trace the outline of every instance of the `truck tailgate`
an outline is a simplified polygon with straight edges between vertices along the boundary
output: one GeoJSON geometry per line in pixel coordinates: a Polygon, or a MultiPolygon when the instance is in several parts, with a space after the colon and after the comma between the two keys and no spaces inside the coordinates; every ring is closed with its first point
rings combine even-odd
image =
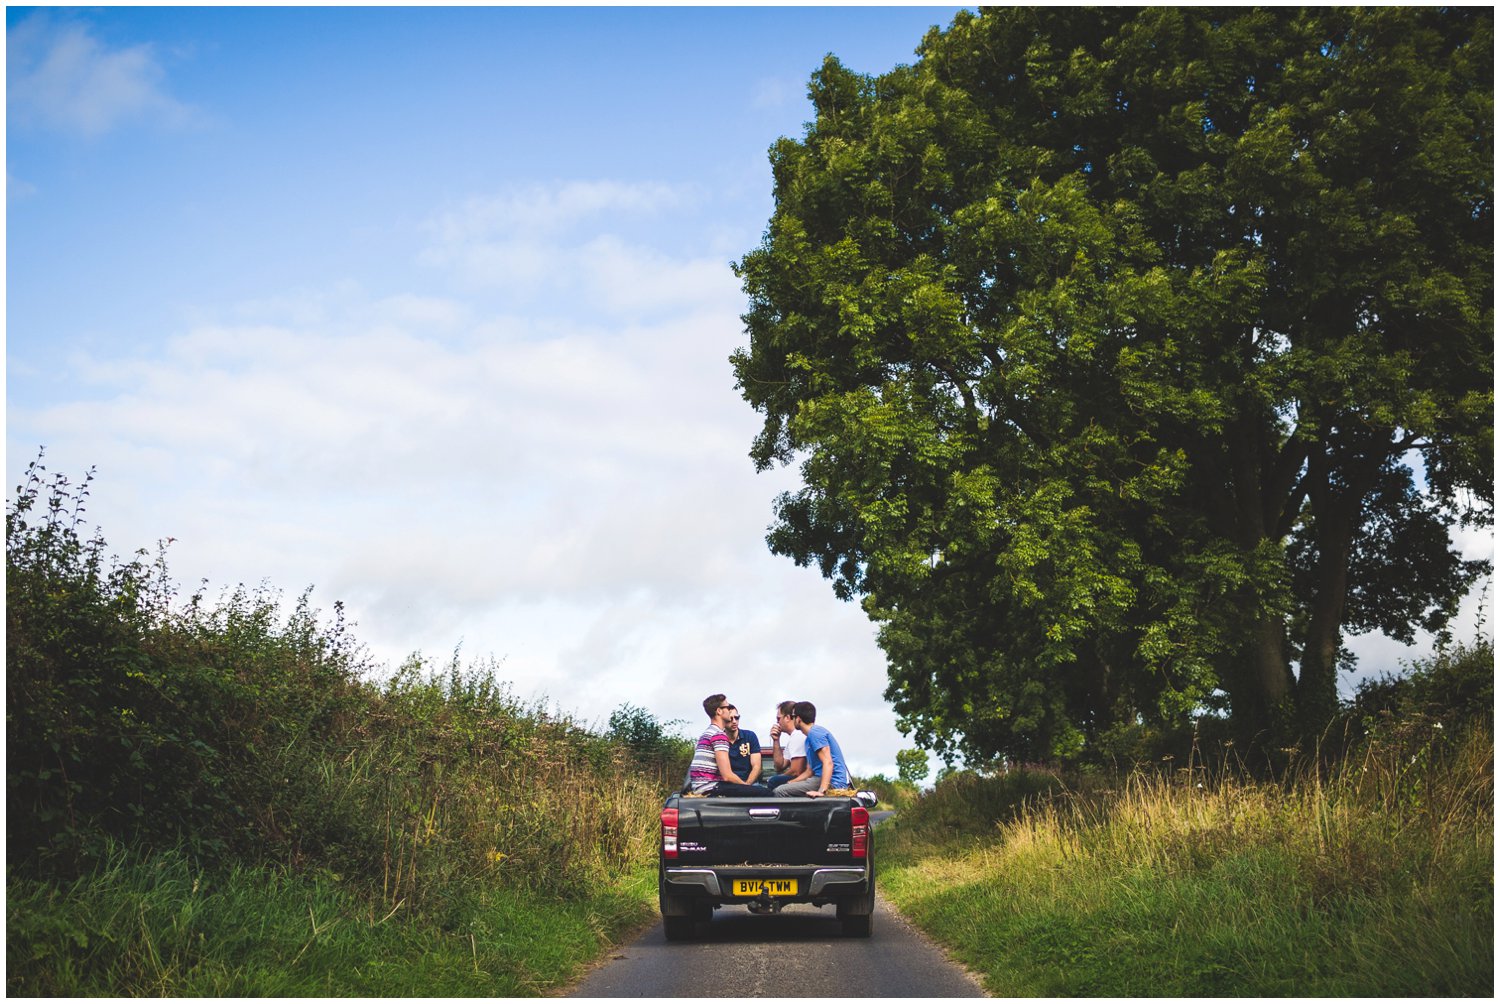
{"type": "Polygon", "coordinates": [[[848,861],[851,851],[852,828],[851,803],[831,805],[827,800],[802,798],[772,798],[757,799],[741,798],[682,798],[678,804],[678,863],[683,865],[752,863],[797,865],[848,861]]]}

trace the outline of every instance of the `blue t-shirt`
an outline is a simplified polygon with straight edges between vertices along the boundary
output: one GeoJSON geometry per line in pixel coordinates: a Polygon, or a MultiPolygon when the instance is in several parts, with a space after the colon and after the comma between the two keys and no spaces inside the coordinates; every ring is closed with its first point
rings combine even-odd
{"type": "Polygon", "coordinates": [[[731,769],[743,781],[748,778],[751,768],[750,753],[760,753],[761,747],[760,741],[753,731],[741,730],[736,739],[730,741],[728,753],[731,769]]]}
{"type": "Polygon", "coordinates": [[[836,789],[849,787],[849,777],[843,755],[838,743],[827,728],[816,724],[810,726],[806,736],[807,763],[816,777],[822,780],[822,761],[817,751],[825,747],[829,749],[832,762],[832,776],[829,787],[836,789]]]}

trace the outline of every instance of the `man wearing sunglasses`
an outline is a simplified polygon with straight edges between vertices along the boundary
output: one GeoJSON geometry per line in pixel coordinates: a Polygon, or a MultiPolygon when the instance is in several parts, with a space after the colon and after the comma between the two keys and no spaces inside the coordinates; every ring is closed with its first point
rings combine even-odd
{"type": "Polygon", "coordinates": [[[710,726],[698,737],[689,770],[687,787],[692,793],[708,795],[751,797],[768,795],[765,786],[747,784],[732,768],[729,757],[730,742],[726,730],[734,712],[723,694],[713,694],[704,700],[703,706],[710,719],[710,726]]]}
{"type": "Polygon", "coordinates": [[[741,715],[738,709],[731,703],[728,707],[729,716],[726,725],[726,735],[729,741],[729,758],[731,769],[736,776],[742,778],[746,784],[754,784],[759,781],[762,769],[762,757],[760,740],[754,732],[740,728],[741,715]]]}
{"type": "Polygon", "coordinates": [[[796,701],[787,700],[780,703],[776,710],[776,722],[770,731],[776,774],[766,782],[769,788],[774,791],[782,784],[812,776],[807,767],[805,735],[798,729],[795,711],[796,701]]]}

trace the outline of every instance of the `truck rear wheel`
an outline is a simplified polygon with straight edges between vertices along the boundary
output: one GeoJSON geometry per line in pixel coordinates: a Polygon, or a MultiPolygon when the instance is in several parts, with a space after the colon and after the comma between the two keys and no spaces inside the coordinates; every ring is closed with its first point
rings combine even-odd
{"type": "Polygon", "coordinates": [[[663,921],[666,940],[676,942],[691,940],[694,934],[696,921],[694,916],[664,916],[663,921]]]}
{"type": "Polygon", "coordinates": [[[850,937],[870,937],[872,930],[873,915],[875,910],[875,899],[874,876],[872,867],[869,886],[866,893],[857,899],[840,901],[837,906],[837,914],[842,926],[843,935],[850,937]]]}
{"type": "Polygon", "coordinates": [[[871,937],[873,914],[848,914],[841,917],[842,932],[845,937],[871,937]]]}

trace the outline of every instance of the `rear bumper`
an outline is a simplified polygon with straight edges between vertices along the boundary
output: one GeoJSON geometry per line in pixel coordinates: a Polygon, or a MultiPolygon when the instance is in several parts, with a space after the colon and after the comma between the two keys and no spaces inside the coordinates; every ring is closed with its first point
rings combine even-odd
{"type": "Polygon", "coordinates": [[[869,864],[859,866],[816,866],[800,867],[778,866],[695,867],[691,866],[664,867],[662,872],[663,892],[675,896],[687,896],[725,902],[748,902],[746,898],[736,898],[726,893],[734,878],[774,878],[797,879],[802,892],[798,896],[778,897],[791,902],[826,902],[838,898],[859,896],[867,892],[871,876],[869,864]]]}

